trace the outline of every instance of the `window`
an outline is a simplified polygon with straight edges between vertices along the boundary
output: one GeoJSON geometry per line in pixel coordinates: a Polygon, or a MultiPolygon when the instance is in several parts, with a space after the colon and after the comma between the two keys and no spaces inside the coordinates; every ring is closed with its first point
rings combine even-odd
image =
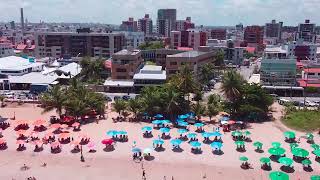
{"type": "Polygon", "coordinates": [[[170,65],[177,65],[177,62],[170,62],[170,65]]]}

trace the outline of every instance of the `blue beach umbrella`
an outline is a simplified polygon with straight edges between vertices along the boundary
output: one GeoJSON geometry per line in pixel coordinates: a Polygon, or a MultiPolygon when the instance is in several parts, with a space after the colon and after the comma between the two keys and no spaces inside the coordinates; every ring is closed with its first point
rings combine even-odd
{"type": "Polygon", "coordinates": [[[183,122],[185,122],[184,119],[178,119],[180,118],[176,119],[177,124],[178,123],[183,122]]]}
{"type": "Polygon", "coordinates": [[[175,146],[178,146],[183,142],[179,139],[174,139],[170,141],[171,144],[175,146]]]}
{"type": "Polygon", "coordinates": [[[211,134],[211,135],[217,137],[221,137],[222,135],[220,132],[216,131],[212,133],[211,134]]]}
{"type": "Polygon", "coordinates": [[[108,137],[109,136],[114,136],[118,135],[118,131],[112,130],[111,130],[106,133],[108,137]]]}
{"type": "Polygon", "coordinates": [[[176,131],[180,134],[183,134],[188,132],[188,130],[184,129],[179,129],[176,131]]]}
{"type": "Polygon", "coordinates": [[[144,126],[143,128],[142,126],[142,131],[146,132],[147,131],[152,131],[152,127],[148,126],[144,126]]]}
{"type": "Polygon", "coordinates": [[[197,141],[191,141],[189,144],[193,147],[200,147],[201,145],[201,143],[197,141]]]}
{"type": "Polygon", "coordinates": [[[141,149],[139,148],[133,148],[132,151],[133,153],[137,153],[141,152],[141,149]]]}
{"type": "Polygon", "coordinates": [[[190,138],[196,138],[197,136],[197,134],[195,133],[191,133],[187,134],[187,137],[190,138]]]}
{"type": "Polygon", "coordinates": [[[126,135],[129,134],[125,131],[118,131],[118,135],[126,135]]]}
{"type": "Polygon", "coordinates": [[[160,120],[156,120],[152,121],[152,123],[153,124],[157,125],[162,124],[162,121],[160,120]]]}
{"type": "Polygon", "coordinates": [[[189,125],[187,122],[179,122],[178,125],[180,126],[184,126],[185,127],[189,125]]]}
{"type": "Polygon", "coordinates": [[[162,120],[162,122],[161,120],[162,124],[170,124],[172,122],[169,120],[162,120]]]}
{"type": "Polygon", "coordinates": [[[189,117],[189,115],[185,114],[183,115],[179,115],[178,118],[183,119],[185,119],[189,117]]]}
{"type": "Polygon", "coordinates": [[[205,132],[201,133],[202,137],[207,138],[211,137],[212,135],[212,134],[208,132],[205,132]]]}
{"type": "Polygon", "coordinates": [[[201,127],[205,126],[204,125],[203,123],[195,123],[194,126],[198,128],[201,127]]]}
{"type": "Polygon", "coordinates": [[[154,117],[154,118],[159,119],[163,118],[164,116],[160,114],[156,114],[154,117]]]}
{"type": "Polygon", "coordinates": [[[220,142],[214,142],[209,145],[213,148],[222,149],[220,148],[224,145],[220,142]]]}
{"type": "Polygon", "coordinates": [[[153,140],[153,143],[159,145],[165,144],[164,143],[164,141],[160,139],[157,139],[153,140]]]}
{"type": "Polygon", "coordinates": [[[170,131],[170,129],[168,128],[160,128],[160,132],[165,133],[169,133],[170,131]]]}

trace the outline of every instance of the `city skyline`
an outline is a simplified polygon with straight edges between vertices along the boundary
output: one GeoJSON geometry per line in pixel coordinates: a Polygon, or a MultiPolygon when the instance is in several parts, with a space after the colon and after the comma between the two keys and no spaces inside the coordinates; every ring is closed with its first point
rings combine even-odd
{"type": "Polygon", "coordinates": [[[157,17],[157,10],[161,8],[177,8],[177,19],[184,19],[188,16],[192,17],[192,21],[197,25],[218,26],[231,26],[241,22],[245,25],[249,25],[253,24],[262,25],[274,19],[278,21],[283,21],[285,25],[297,25],[304,22],[304,19],[310,19],[312,23],[320,24],[319,20],[320,16],[316,11],[320,8],[320,4],[315,0],[282,0],[281,2],[274,0],[167,0],[163,1],[147,0],[129,0],[125,1],[121,0],[114,0],[110,2],[106,2],[103,0],[92,0],[89,2],[82,0],[49,0],[45,1],[37,0],[12,0],[8,2],[5,0],[0,0],[1,5],[0,12],[7,12],[2,14],[0,22],[5,22],[14,21],[19,22],[20,17],[19,8],[23,6],[25,17],[30,22],[38,22],[41,20],[47,22],[100,23],[111,24],[120,24],[129,17],[133,17],[136,19],[142,18],[147,12],[154,21],[157,17]]]}

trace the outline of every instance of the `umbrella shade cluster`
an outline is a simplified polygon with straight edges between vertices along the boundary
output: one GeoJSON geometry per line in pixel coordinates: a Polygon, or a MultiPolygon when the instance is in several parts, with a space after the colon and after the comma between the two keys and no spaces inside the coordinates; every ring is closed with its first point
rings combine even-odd
{"type": "Polygon", "coordinates": [[[275,172],[271,172],[269,175],[270,180],[289,180],[289,175],[283,172],[277,171],[273,171],[275,172]]]}
{"type": "Polygon", "coordinates": [[[312,175],[310,178],[310,180],[320,180],[320,175],[312,175]]]}
{"type": "Polygon", "coordinates": [[[258,149],[262,149],[263,143],[262,143],[258,141],[257,141],[253,143],[253,147],[254,146],[258,149]]]}
{"type": "Polygon", "coordinates": [[[316,144],[311,144],[311,147],[315,150],[316,150],[320,149],[320,145],[316,144]]]}
{"type": "Polygon", "coordinates": [[[233,131],[231,135],[237,137],[244,135],[241,133],[243,132],[238,131],[233,131]]]}
{"type": "Polygon", "coordinates": [[[304,158],[308,156],[309,154],[310,153],[306,150],[301,148],[295,148],[292,150],[292,154],[295,156],[304,158]]]}
{"type": "Polygon", "coordinates": [[[183,142],[179,139],[174,139],[169,142],[174,146],[178,146],[183,142]]]}
{"type": "Polygon", "coordinates": [[[212,135],[210,136],[221,137],[222,135],[220,132],[216,131],[210,134],[212,135]]]}
{"type": "Polygon", "coordinates": [[[244,146],[245,144],[245,142],[243,141],[235,141],[235,144],[238,146],[244,146]]]}
{"type": "Polygon", "coordinates": [[[154,117],[154,118],[159,119],[163,118],[164,116],[160,114],[156,114],[154,117]]]}
{"type": "Polygon", "coordinates": [[[202,123],[195,123],[194,126],[198,128],[203,127],[205,125],[202,123]]]}
{"type": "Polygon", "coordinates": [[[191,133],[187,134],[187,137],[190,138],[196,138],[197,136],[197,134],[195,133],[191,133]]]}
{"type": "Polygon", "coordinates": [[[286,152],[285,149],[281,148],[282,147],[277,148],[273,148],[275,147],[271,148],[267,151],[272,155],[279,156],[284,154],[286,152]]]}
{"type": "Polygon", "coordinates": [[[168,128],[160,128],[160,132],[163,133],[169,133],[170,131],[170,129],[168,128]]]}
{"type": "Polygon", "coordinates": [[[164,144],[164,141],[160,139],[155,139],[154,141],[153,139],[153,144],[160,145],[164,144]]]}
{"type": "Polygon", "coordinates": [[[200,142],[196,141],[192,141],[189,143],[192,147],[196,147],[195,148],[201,147],[202,144],[200,142]]]}
{"type": "Polygon", "coordinates": [[[320,149],[316,150],[312,152],[318,157],[320,157],[320,149]]]}
{"type": "Polygon", "coordinates": [[[272,146],[273,148],[277,148],[281,147],[281,143],[279,142],[272,142],[272,146]]]}
{"type": "Polygon", "coordinates": [[[286,166],[291,167],[293,163],[293,160],[290,158],[286,157],[282,157],[279,159],[279,163],[280,163],[286,166]]]}
{"type": "Polygon", "coordinates": [[[132,153],[138,153],[143,151],[139,148],[133,148],[132,151],[132,153]]]}
{"type": "Polygon", "coordinates": [[[152,127],[148,126],[144,126],[143,128],[142,126],[142,131],[144,132],[148,132],[152,131],[152,127]]]}
{"type": "Polygon", "coordinates": [[[249,160],[246,156],[242,156],[238,159],[241,161],[245,162],[249,160]]]}
{"type": "Polygon", "coordinates": [[[178,125],[183,127],[187,127],[189,124],[187,122],[181,121],[182,122],[178,122],[178,125]]]}
{"type": "Polygon", "coordinates": [[[295,137],[296,136],[294,132],[290,131],[286,131],[285,133],[284,131],[284,135],[285,137],[290,139],[294,139],[295,137]]]}
{"type": "Polygon", "coordinates": [[[184,134],[188,132],[188,130],[186,129],[179,129],[176,131],[180,134],[184,134]]]}
{"type": "Polygon", "coordinates": [[[270,164],[271,161],[270,158],[266,157],[262,157],[261,159],[260,157],[260,162],[263,164],[270,164]]]}
{"type": "Polygon", "coordinates": [[[313,163],[308,159],[306,159],[301,162],[304,166],[309,166],[313,163]]]}
{"type": "Polygon", "coordinates": [[[307,133],[306,136],[308,140],[313,140],[314,136],[312,133],[307,133]]]}
{"type": "Polygon", "coordinates": [[[209,145],[214,149],[221,149],[223,145],[221,142],[214,142],[209,145]]]}
{"type": "Polygon", "coordinates": [[[105,145],[111,145],[115,142],[114,141],[113,139],[104,139],[104,141],[103,139],[101,143],[105,145]]]}

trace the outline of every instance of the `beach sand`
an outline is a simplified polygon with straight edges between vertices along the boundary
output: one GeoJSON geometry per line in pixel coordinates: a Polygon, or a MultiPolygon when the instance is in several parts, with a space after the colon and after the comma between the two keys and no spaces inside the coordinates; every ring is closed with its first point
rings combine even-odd
{"type": "MultiPolygon", "coordinates": [[[[118,115],[109,109],[107,114],[108,119],[99,121],[99,124],[93,123],[81,126],[81,132],[72,132],[72,129],[69,130],[75,138],[80,134],[87,134],[96,144],[97,153],[89,153],[87,147],[83,146],[85,162],[80,162],[80,153],[71,153],[72,146],[68,144],[62,146],[62,152],[58,154],[50,154],[50,146],[45,145],[44,151],[37,153],[33,152],[34,146],[27,143],[27,149],[23,152],[17,152],[16,137],[13,127],[14,121],[8,120],[13,125],[2,132],[8,143],[8,149],[4,151],[0,151],[0,180],[13,179],[22,180],[28,177],[33,176],[40,180],[44,179],[48,180],[65,179],[90,180],[110,179],[117,180],[142,179],[142,163],[145,170],[146,178],[152,180],[163,180],[165,175],[167,180],[172,178],[180,180],[215,179],[229,180],[236,179],[242,180],[249,179],[263,179],[267,180],[269,172],[261,170],[259,160],[262,157],[269,157],[268,149],[273,141],[279,141],[287,151],[287,156],[292,157],[290,151],[289,144],[284,142],[283,132],[287,130],[279,121],[251,124],[249,130],[252,134],[250,138],[254,141],[262,141],[264,146],[265,153],[255,153],[252,143],[246,143],[246,152],[241,153],[236,151],[234,143],[229,132],[223,136],[223,155],[214,155],[209,145],[203,144],[202,147],[203,153],[196,155],[191,153],[189,144],[184,142],[181,146],[184,151],[180,153],[174,152],[171,149],[170,140],[165,140],[164,148],[166,148],[164,152],[151,152],[155,159],[151,161],[144,161],[139,163],[132,161],[131,149],[134,141],[138,142],[136,146],[142,149],[152,147],[152,140],[160,134],[157,129],[153,131],[154,138],[147,139],[142,137],[141,127],[149,124],[143,123],[133,123],[125,122],[113,123],[110,117],[115,117],[118,115]],[[103,151],[104,145],[101,144],[101,140],[107,138],[106,133],[109,130],[124,130],[128,132],[129,138],[129,142],[123,143],[117,143],[114,151],[110,152],[103,151]],[[244,155],[248,157],[253,169],[243,170],[240,167],[239,157],[244,155]],[[24,172],[20,169],[25,164],[31,168],[24,172]],[[45,167],[40,166],[44,163],[48,165],[45,167]]],[[[25,104],[18,107],[12,107],[0,108],[0,115],[4,118],[12,118],[15,111],[16,120],[27,120],[31,122],[37,119],[49,120],[50,115],[55,115],[55,112],[51,112],[41,115],[42,109],[29,104],[25,104]]],[[[291,179],[309,179],[311,175],[320,174],[320,164],[314,161],[315,155],[309,154],[312,161],[313,172],[304,172],[301,164],[294,163],[295,172],[290,174],[291,179]]],[[[300,147],[307,149],[311,152],[311,146],[303,139],[301,139],[300,147]]],[[[271,162],[273,170],[280,170],[280,163],[271,162]]],[[[172,129],[170,134],[173,138],[179,136],[176,129],[172,129]]],[[[211,131],[215,126],[209,125],[204,128],[211,131]]],[[[275,112],[276,119],[281,116],[281,112],[275,112]]],[[[319,135],[314,139],[318,144],[320,141],[319,135]]],[[[297,132],[297,137],[305,134],[297,132]]],[[[190,131],[195,131],[194,127],[190,127],[190,131]]],[[[276,109],[281,110],[279,106],[275,105],[276,109]]],[[[43,133],[39,136],[41,137],[46,133],[43,133]]],[[[203,137],[198,137],[201,141],[203,137]]]]}

